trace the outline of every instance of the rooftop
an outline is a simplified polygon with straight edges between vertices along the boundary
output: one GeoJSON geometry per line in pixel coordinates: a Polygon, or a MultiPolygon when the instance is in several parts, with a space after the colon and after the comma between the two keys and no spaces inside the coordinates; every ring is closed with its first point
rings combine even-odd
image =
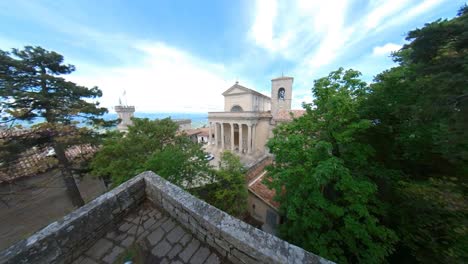
{"type": "Polygon", "coordinates": [[[225,96],[229,95],[229,92],[234,89],[237,88],[243,90],[247,93],[255,94],[256,95],[267,98],[267,99],[271,99],[270,97],[263,94],[257,91],[246,87],[241,85],[236,82],[236,83],[224,92],[223,91],[222,95],[225,96]]]}
{"type": "Polygon", "coordinates": [[[266,203],[271,207],[275,209],[278,209],[280,205],[278,202],[274,200],[275,194],[276,194],[275,190],[269,189],[264,183],[265,180],[269,180],[267,173],[264,171],[258,176],[250,182],[248,187],[251,192],[266,203]]]}
{"type": "Polygon", "coordinates": [[[197,263],[333,263],[253,227],[200,200],[151,172],[144,172],[69,214],[59,221],[54,222],[31,236],[0,252],[0,263],[109,263],[124,261],[126,256],[152,263],[164,262],[197,263]]]}
{"type": "Polygon", "coordinates": [[[272,81],[284,80],[295,79],[293,77],[283,76],[281,77],[280,77],[272,79],[272,81]]]}
{"type": "Polygon", "coordinates": [[[290,121],[294,118],[297,118],[305,114],[306,110],[286,110],[282,109],[278,111],[277,116],[275,120],[278,121],[290,121]]]}
{"type": "MultiPolygon", "coordinates": [[[[125,217],[115,229],[109,231],[73,262],[73,264],[90,263],[124,263],[126,255],[134,255],[141,263],[208,263],[210,264],[221,263],[222,256],[214,249],[204,242],[194,237],[190,231],[176,221],[162,209],[158,207],[150,201],[146,201],[127,215],[125,217]]],[[[229,263],[224,260],[223,263],[229,263]]]]}

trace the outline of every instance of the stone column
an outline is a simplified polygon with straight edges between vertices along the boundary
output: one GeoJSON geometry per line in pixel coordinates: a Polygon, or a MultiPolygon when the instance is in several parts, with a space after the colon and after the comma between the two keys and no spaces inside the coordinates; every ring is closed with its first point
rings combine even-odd
{"type": "Polygon", "coordinates": [[[256,147],[255,149],[256,141],[256,125],[255,123],[252,127],[252,150],[255,154],[256,147]]]}
{"type": "Polygon", "coordinates": [[[233,153],[235,148],[234,143],[234,123],[230,123],[231,131],[231,150],[233,153]]]}
{"type": "Polygon", "coordinates": [[[218,142],[219,140],[218,131],[219,133],[218,128],[218,123],[216,122],[214,123],[215,127],[215,145],[217,149],[218,147],[218,142]]]}
{"type": "Polygon", "coordinates": [[[247,144],[248,154],[251,154],[251,147],[252,135],[251,130],[252,126],[250,124],[246,125],[248,126],[248,137],[247,144]]]}
{"type": "Polygon", "coordinates": [[[208,145],[210,146],[212,142],[212,124],[213,123],[209,122],[209,130],[208,141],[208,145]]]}
{"type": "Polygon", "coordinates": [[[224,125],[221,121],[220,125],[221,123],[221,147],[223,151],[225,147],[224,131],[224,125]]]}
{"type": "Polygon", "coordinates": [[[239,128],[239,153],[243,153],[243,145],[242,130],[243,124],[238,124],[239,128]]]}

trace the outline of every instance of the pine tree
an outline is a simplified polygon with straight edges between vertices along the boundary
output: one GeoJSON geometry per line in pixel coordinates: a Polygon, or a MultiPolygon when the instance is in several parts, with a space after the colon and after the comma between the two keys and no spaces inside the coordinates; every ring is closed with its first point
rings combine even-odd
{"type": "Polygon", "coordinates": [[[94,142],[98,137],[95,131],[79,124],[91,126],[108,126],[114,123],[104,121],[100,116],[107,112],[106,108],[100,107],[96,99],[102,96],[102,92],[97,87],[87,88],[66,80],[59,76],[72,73],[75,69],[74,65],[64,64],[63,56],[55,52],[46,50],[40,47],[27,46],[22,50],[14,49],[10,52],[0,50],[0,114],[2,118],[2,123],[13,125],[15,121],[28,121],[35,124],[31,131],[36,135],[28,138],[34,140],[18,139],[2,142],[2,148],[0,152],[5,156],[16,157],[22,150],[39,145],[44,146],[44,144],[51,146],[55,152],[68,194],[74,206],[82,206],[84,202],[74,180],[70,162],[65,154],[67,147],[76,144],[94,142]],[[15,148],[15,152],[8,151],[15,148]],[[17,147],[8,148],[13,145],[17,147]]]}

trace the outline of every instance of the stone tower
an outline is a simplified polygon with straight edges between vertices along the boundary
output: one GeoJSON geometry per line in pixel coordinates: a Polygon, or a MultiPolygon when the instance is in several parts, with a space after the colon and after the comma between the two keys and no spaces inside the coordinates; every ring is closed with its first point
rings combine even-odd
{"type": "Polygon", "coordinates": [[[131,118],[134,116],[135,108],[134,106],[127,106],[119,105],[114,107],[114,109],[117,113],[120,120],[121,118],[121,122],[117,125],[117,129],[120,131],[126,132],[128,130],[128,126],[133,125],[131,118]]]}
{"type": "Polygon", "coordinates": [[[287,111],[291,110],[292,91],[293,77],[284,77],[286,76],[272,79],[271,98],[271,112],[273,120],[277,119],[279,111],[283,110],[287,110],[287,111]]]}

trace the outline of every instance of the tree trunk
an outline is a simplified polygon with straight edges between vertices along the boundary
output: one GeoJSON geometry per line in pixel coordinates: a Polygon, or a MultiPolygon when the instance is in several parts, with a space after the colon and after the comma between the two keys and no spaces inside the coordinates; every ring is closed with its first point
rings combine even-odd
{"type": "Polygon", "coordinates": [[[61,144],[57,142],[54,142],[54,147],[55,153],[59,162],[59,167],[66,187],[67,193],[74,207],[80,207],[84,205],[84,201],[80,193],[73,176],[70,166],[69,162],[65,154],[65,150],[61,144]]]}

